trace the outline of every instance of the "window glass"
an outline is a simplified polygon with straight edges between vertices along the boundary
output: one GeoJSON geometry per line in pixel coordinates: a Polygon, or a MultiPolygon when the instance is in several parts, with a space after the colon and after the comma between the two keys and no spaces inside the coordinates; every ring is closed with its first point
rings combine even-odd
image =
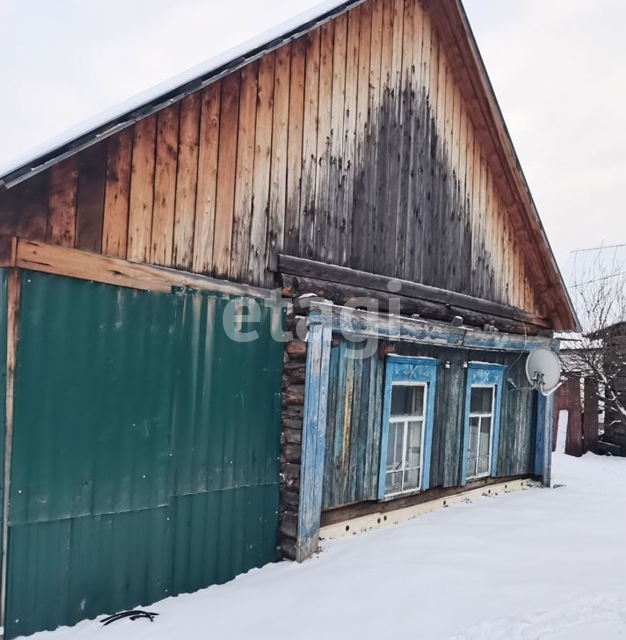
{"type": "Polygon", "coordinates": [[[491,464],[492,447],[493,405],[495,387],[472,386],[470,392],[469,438],[467,475],[468,479],[483,477],[489,475],[491,464]]]}
{"type": "Polygon", "coordinates": [[[424,386],[416,386],[395,385],[392,387],[391,416],[422,416],[424,408],[424,386]]]}
{"type": "Polygon", "coordinates": [[[424,407],[426,395],[426,385],[392,385],[391,411],[388,428],[387,458],[386,465],[385,490],[386,495],[398,494],[419,489],[421,485],[422,462],[422,444],[424,424],[424,407]]]}
{"type": "Polygon", "coordinates": [[[471,391],[470,406],[470,413],[492,413],[493,397],[493,387],[472,387],[471,391]]]}
{"type": "Polygon", "coordinates": [[[489,454],[491,442],[491,433],[492,417],[481,417],[480,440],[480,447],[479,456],[488,456],[489,454]]]}

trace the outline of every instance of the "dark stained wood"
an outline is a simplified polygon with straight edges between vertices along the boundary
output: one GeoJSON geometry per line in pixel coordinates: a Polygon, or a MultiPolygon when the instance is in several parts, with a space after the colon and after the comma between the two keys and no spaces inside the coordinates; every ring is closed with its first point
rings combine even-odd
{"type": "Polygon", "coordinates": [[[266,238],[269,230],[268,223],[270,200],[270,180],[271,168],[275,72],[275,54],[271,53],[261,59],[259,65],[259,76],[256,120],[253,193],[252,210],[249,217],[250,231],[250,250],[246,267],[247,280],[258,278],[260,282],[266,283],[265,272],[265,264],[266,238]]]}
{"type": "Polygon", "coordinates": [[[231,277],[235,279],[245,279],[248,271],[248,259],[250,250],[251,216],[253,201],[255,145],[258,93],[258,76],[259,66],[256,61],[242,69],[239,109],[237,160],[231,253],[231,262],[230,269],[231,277]]]}
{"type": "Polygon", "coordinates": [[[287,184],[288,176],[287,171],[290,110],[290,81],[291,47],[285,46],[277,50],[275,59],[273,121],[272,128],[270,187],[268,210],[266,258],[266,268],[271,271],[277,271],[278,261],[278,254],[283,252],[285,228],[285,222],[287,215],[287,184]]]}
{"type": "Polygon", "coordinates": [[[294,298],[308,294],[331,301],[335,304],[367,309],[376,312],[390,312],[407,316],[417,315],[426,318],[450,322],[456,316],[462,317],[465,325],[482,328],[486,325],[491,325],[498,330],[523,335],[533,335],[551,332],[536,325],[525,324],[518,320],[470,310],[455,306],[368,288],[305,277],[283,274],[283,296],[294,298]]]}
{"type": "Polygon", "coordinates": [[[48,242],[68,247],[74,247],[76,231],[76,207],[78,184],[78,158],[73,156],[52,167],[50,177],[49,211],[46,238],[48,242]]]}
{"type": "Polygon", "coordinates": [[[317,169],[318,115],[320,64],[320,34],[317,30],[305,35],[306,48],[305,55],[306,64],[304,80],[304,105],[302,167],[300,204],[300,215],[299,254],[310,258],[315,252],[316,229],[315,202],[315,189],[317,169]]]}
{"type": "MultiPolygon", "coordinates": [[[[323,527],[346,522],[352,519],[378,513],[388,513],[400,509],[415,506],[459,494],[461,490],[459,486],[446,488],[437,487],[416,495],[384,502],[374,501],[368,501],[326,510],[322,512],[321,526],[323,527]]],[[[483,488],[487,490],[490,486],[529,478],[530,474],[519,475],[506,478],[487,478],[468,483],[462,490],[467,491],[483,488]]]]}
{"type": "Polygon", "coordinates": [[[302,37],[295,41],[291,46],[292,50],[290,74],[290,94],[287,173],[287,207],[285,217],[284,243],[285,251],[290,254],[298,254],[300,245],[301,184],[303,143],[304,91],[306,39],[302,37]]]}
{"type": "Polygon", "coordinates": [[[104,211],[104,198],[106,178],[107,146],[106,140],[87,149],[78,156],[80,162],[78,180],[76,235],[75,247],[80,249],[100,253],[102,248],[103,223],[104,211]]]}
{"type": "MultiPolygon", "coordinates": [[[[452,305],[458,308],[516,320],[521,324],[520,319],[527,323],[547,327],[547,322],[543,319],[526,313],[519,310],[485,300],[468,296],[450,291],[409,282],[395,280],[400,286],[399,293],[404,296],[409,296],[445,305],[452,305]]],[[[279,266],[281,273],[312,278],[333,283],[345,284],[390,294],[391,278],[318,262],[289,256],[279,256],[279,266]]]]}

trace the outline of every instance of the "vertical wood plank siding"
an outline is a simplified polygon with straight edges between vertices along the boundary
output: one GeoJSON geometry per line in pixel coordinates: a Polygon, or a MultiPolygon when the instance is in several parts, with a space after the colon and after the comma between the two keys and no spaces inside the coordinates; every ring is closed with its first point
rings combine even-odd
{"type": "Polygon", "coordinates": [[[542,270],[528,268],[532,251],[514,237],[521,226],[519,205],[497,179],[480,131],[475,124],[459,51],[444,38],[438,10],[415,0],[369,0],[308,33],[121,132],[0,195],[0,233],[20,235],[115,256],[209,274],[255,285],[273,285],[277,254],[281,252],[454,290],[546,315],[542,270]]]}
{"type": "Polygon", "coordinates": [[[463,427],[465,406],[466,362],[474,360],[506,365],[503,382],[499,443],[496,464],[496,477],[506,477],[536,474],[536,436],[537,394],[527,389],[523,358],[508,354],[480,352],[409,344],[382,345],[379,352],[364,360],[347,359],[346,352],[355,346],[337,337],[331,352],[329,394],[326,435],[325,470],[323,490],[323,508],[327,509],[377,499],[380,448],[382,391],[385,366],[382,354],[393,348],[398,355],[435,358],[440,361],[437,377],[430,476],[430,488],[461,486],[463,427]]]}

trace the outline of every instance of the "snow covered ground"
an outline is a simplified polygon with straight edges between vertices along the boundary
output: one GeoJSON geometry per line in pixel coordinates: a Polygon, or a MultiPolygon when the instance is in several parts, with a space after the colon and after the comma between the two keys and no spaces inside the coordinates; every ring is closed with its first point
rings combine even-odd
{"type": "Polygon", "coordinates": [[[32,636],[38,640],[196,640],[212,638],[223,640],[310,640],[406,638],[425,640],[612,640],[626,637],[626,459],[589,456],[579,460],[559,454],[554,458],[554,483],[560,487],[549,489],[534,488],[449,508],[392,528],[325,543],[323,553],[302,565],[284,562],[251,572],[228,584],[191,595],[168,599],[148,608],[161,614],[154,622],[122,620],[104,628],[97,622],[85,622],[73,628],[32,636]]]}

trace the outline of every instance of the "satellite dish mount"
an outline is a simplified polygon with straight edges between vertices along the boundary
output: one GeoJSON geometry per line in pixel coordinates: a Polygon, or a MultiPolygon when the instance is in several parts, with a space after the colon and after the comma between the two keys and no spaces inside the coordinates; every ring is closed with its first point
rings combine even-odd
{"type": "Polygon", "coordinates": [[[545,396],[551,395],[562,384],[561,379],[561,365],[558,356],[552,351],[543,347],[539,347],[530,353],[526,361],[526,376],[533,389],[537,390],[545,396]]]}

